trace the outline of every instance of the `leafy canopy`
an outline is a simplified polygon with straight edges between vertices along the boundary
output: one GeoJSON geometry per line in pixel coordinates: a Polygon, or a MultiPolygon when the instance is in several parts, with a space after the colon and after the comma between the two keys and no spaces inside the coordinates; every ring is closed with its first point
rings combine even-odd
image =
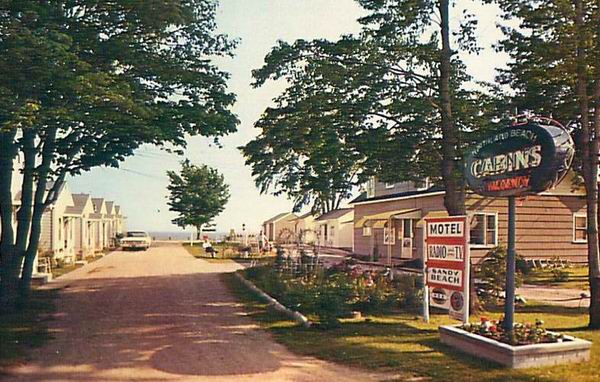
{"type": "Polygon", "coordinates": [[[167,174],[170,180],[168,187],[170,193],[168,205],[170,206],[170,210],[179,213],[178,217],[172,220],[173,224],[183,228],[187,226],[192,226],[199,229],[202,226],[208,224],[223,211],[230,196],[229,191],[229,186],[225,183],[223,175],[219,174],[217,170],[204,165],[200,166],[194,165],[187,161],[183,161],[181,170],[179,174],[173,171],[168,171],[167,174]]]}
{"type": "Polygon", "coordinates": [[[99,165],[115,166],[142,143],[185,146],[185,134],[219,137],[235,131],[238,120],[229,110],[236,97],[226,90],[227,75],[211,63],[210,57],[231,54],[234,44],[224,36],[215,33],[215,2],[209,0],[147,1],[104,1],[71,0],[48,2],[3,1],[0,10],[0,71],[4,74],[0,79],[0,120],[3,128],[23,128],[23,115],[29,117],[27,126],[33,128],[43,143],[56,132],[52,150],[54,168],[74,174],[99,165]]]}
{"type": "MultiPolygon", "coordinates": [[[[374,174],[384,181],[419,180],[429,176],[434,182],[441,181],[442,140],[440,97],[440,40],[437,28],[437,1],[391,0],[361,1],[368,14],[359,20],[363,27],[360,34],[345,36],[334,42],[320,39],[310,41],[300,40],[290,43],[280,41],[265,58],[265,64],[253,72],[254,86],[261,86],[268,81],[284,80],[288,85],[254,125],[262,130],[258,137],[243,148],[248,164],[252,167],[255,180],[262,192],[284,193],[293,198],[297,207],[325,198],[328,192],[338,192],[340,197],[348,197],[353,186],[363,183],[374,174]],[[330,182],[315,183],[312,178],[328,174],[330,182]]],[[[488,129],[494,128],[490,115],[498,115],[496,100],[485,92],[472,89],[471,79],[459,57],[452,52],[451,98],[457,135],[459,160],[465,147],[488,129]]],[[[466,13],[455,40],[460,49],[474,53],[478,51],[473,34],[477,21],[466,13]]]]}

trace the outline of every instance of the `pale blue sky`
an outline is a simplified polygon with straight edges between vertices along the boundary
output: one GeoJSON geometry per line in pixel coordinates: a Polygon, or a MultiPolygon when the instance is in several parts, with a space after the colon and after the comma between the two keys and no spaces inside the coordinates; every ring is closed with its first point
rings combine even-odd
{"type": "MultiPolygon", "coordinates": [[[[258,89],[251,88],[251,70],[261,66],[265,56],[278,40],[293,41],[299,38],[309,39],[318,38],[336,39],[343,34],[354,33],[360,29],[356,20],[363,12],[354,0],[221,0],[217,18],[220,31],[241,40],[234,59],[219,61],[220,67],[231,73],[230,90],[237,94],[238,100],[233,110],[241,121],[237,133],[222,139],[222,148],[210,146],[211,140],[195,137],[188,140],[187,156],[193,163],[203,163],[216,168],[224,174],[226,181],[230,186],[232,196],[225,210],[216,220],[218,231],[228,231],[233,228],[240,232],[242,223],[246,224],[250,231],[258,231],[261,222],[280,212],[290,210],[292,205],[286,198],[259,194],[251,177],[250,169],[244,165],[244,161],[237,147],[246,143],[259,132],[252,125],[275,96],[283,89],[283,84],[270,83],[258,89]]],[[[121,169],[99,168],[70,180],[70,186],[73,192],[86,192],[115,201],[121,205],[128,219],[127,226],[131,229],[144,229],[152,231],[178,231],[170,222],[174,215],[168,209],[166,202],[167,170],[178,169],[180,158],[149,146],[143,148],[133,157],[129,158],[122,164],[121,169]]],[[[471,0],[461,0],[452,15],[461,15],[461,7],[467,7],[478,16],[480,26],[478,35],[485,50],[480,56],[463,57],[478,80],[493,80],[494,68],[505,61],[504,57],[493,52],[490,46],[501,36],[495,27],[496,15],[495,7],[481,5],[471,0]]]]}

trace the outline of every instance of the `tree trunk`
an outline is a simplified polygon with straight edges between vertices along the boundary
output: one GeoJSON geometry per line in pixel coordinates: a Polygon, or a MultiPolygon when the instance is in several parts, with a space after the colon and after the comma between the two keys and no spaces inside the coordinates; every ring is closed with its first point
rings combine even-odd
{"type": "Polygon", "coordinates": [[[591,296],[589,312],[589,327],[600,327],[599,302],[597,276],[599,249],[598,224],[598,186],[597,182],[598,172],[598,139],[590,128],[588,89],[588,67],[586,53],[586,37],[584,21],[584,3],[580,0],[575,0],[575,7],[576,12],[575,19],[577,38],[576,58],[577,78],[577,96],[579,108],[581,131],[580,145],[584,180],[586,192],[587,234],[587,242],[589,273],[591,296]]]}
{"type": "MultiPolygon", "coordinates": [[[[56,128],[52,128],[48,133],[44,141],[44,145],[42,151],[42,162],[38,167],[38,176],[34,199],[33,210],[31,218],[29,240],[24,258],[23,271],[21,276],[20,291],[23,298],[27,297],[30,290],[33,267],[38,250],[41,231],[41,221],[49,200],[47,199],[55,197],[50,193],[46,196],[47,183],[50,169],[54,156],[56,133],[56,128]]],[[[64,181],[65,172],[62,172],[56,181],[55,188],[59,187],[60,183],[64,181]]]]}
{"type": "MultiPolygon", "coordinates": [[[[21,276],[21,271],[26,252],[31,226],[33,203],[33,188],[36,157],[35,140],[35,131],[31,129],[25,129],[23,133],[22,142],[22,150],[24,157],[23,177],[21,187],[21,205],[17,214],[17,229],[15,251],[11,267],[19,270],[17,277],[21,276]]],[[[20,297],[27,297],[22,292],[20,297]]]]}
{"type": "MultiPolygon", "coordinates": [[[[441,24],[442,47],[440,58],[440,79],[439,86],[441,113],[442,141],[442,179],[445,191],[444,204],[449,216],[466,215],[464,171],[458,158],[459,134],[454,124],[452,114],[452,100],[450,87],[451,77],[451,63],[452,53],[450,45],[449,14],[449,0],[440,0],[439,5],[441,24]]],[[[470,290],[470,313],[475,314],[479,312],[481,307],[474,285],[475,272],[471,271],[470,290]]]]}
{"type": "Polygon", "coordinates": [[[23,172],[23,178],[21,188],[21,206],[17,214],[17,228],[16,243],[17,249],[23,256],[27,246],[28,238],[31,226],[32,211],[33,205],[33,188],[36,157],[35,140],[35,131],[31,129],[26,129],[23,134],[22,142],[23,142],[24,165],[23,172]]]}
{"type": "Polygon", "coordinates": [[[441,114],[442,142],[442,176],[445,190],[444,203],[446,209],[451,216],[456,215],[464,215],[466,211],[465,206],[465,198],[464,181],[460,181],[464,176],[457,154],[459,138],[459,133],[455,127],[453,122],[452,111],[452,100],[450,87],[451,77],[451,61],[452,53],[450,45],[449,16],[449,0],[440,0],[439,5],[439,9],[441,20],[441,25],[442,47],[440,57],[440,78],[439,86],[441,114]]]}
{"type": "Polygon", "coordinates": [[[0,133],[0,226],[1,230],[0,241],[0,265],[1,269],[0,292],[0,309],[5,310],[10,310],[14,308],[17,296],[18,276],[18,269],[14,269],[15,245],[15,238],[13,226],[13,198],[12,193],[13,161],[17,153],[17,144],[15,141],[16,129],[0,133]]]}
{"type": "Polygon", "coordinates": [[[31,281],[33,272],[33,267],[37,253],[41,231],[41,219],[35,219],[37,213],[34,213],[31,225],[31,236],[29,245],[25,253],[23,269],[20,286],[20,291],[21,297],[25,299],[28,298],[31,285],[31,281]]]}
{"type": "MultiPolygon", "coordinates": [[[[596,329],[600,329],[600,251],[599,246],[600,237],[598,233],[598,228],[596,225],[596,234],[594,238],[597,250],[594,252],[588,252],[588,259],[590,286],[590,303],[589,314],[590,318],[589,323],[590,328],[596,329]]],[[[600,152],[600,65],[597,70],[594,94],[594,113],[593,126],[594,136],[591,147],[591,151],[596,154],[600,152]]],[[[598,208],[598,189],[597,182],[593,182],[596,188],[595,192],[596,198],[596,223],[600,221],[600,208],[598,208]]],[[[598,173],[598,155],[592,155],[593,159],[592,162],[594,173],[592,176],[597,177],[598,173]]],[[[588,233],[588,241],[590,236],[588,233]]]]}
{"type": "Polygon", "coordinates": [[[38,250],[42,226],[41,222],[46,206],[44,202],[44,196],[47,184],[48,171],[41,170],[40,173],[40,178],[37,185],[35,196],[35,200],[31,223],[31,229],[28,246],[25,255],[20,287],[21,295],[24,297],[28,296],[31,285],[31,280],[33,271],[33,267],[38,250]]]}

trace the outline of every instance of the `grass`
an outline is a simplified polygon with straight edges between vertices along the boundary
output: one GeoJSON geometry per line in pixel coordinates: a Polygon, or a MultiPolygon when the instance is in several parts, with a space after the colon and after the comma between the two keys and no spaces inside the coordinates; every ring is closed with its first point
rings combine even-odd
{"type": "Polygon", "coordinates": [[[569,274],[568,280],[562,281],[555,280],[551,269],[540,269],[532,270],[524,279],[524,283],[528,284],[549,286],[572,289],[589,290],[588,269],[587,267],[574,267],[561,269],[569,274]]]}
{"type": "Polygon", "coordinates": [[[19,360],[24,359],[31,348],[38,347],[42,345],[51,338],[48,331],[46,323],[47,318],[45,316],[55,311],[54,301],[57,291],[50,291],[32,290],[29,303],[24,307],[14,312],[0,314],[0,376],[1,374],[1,369],[19,362],[19,360]]]}
{"type": "MultiPolygon", "coordinates": [[[[350,366],[390,373],[394,380],[401,381],[411,378],[427,381],[540,381],[547,382],[574,381],[595,382],[600,380],[600,331],[586,330],[587,318],[583,309],[538,305],[531,305],[517,309],[516,319],[520,322],[533,322],[537,319],[544,320],[548,328],[593,341],[592,358],[590,363],[559,366],[548,368],[536,368],[516,371],[501,368],[491,363],[458,353],[440,342],[437,326],[453,322],[444,314],[433,315],[430,324],[424,323],[416,313],[405,313],[367,316],[367,320],[345,320],[339,329],[325,330],[299,327],[277,312],[270,309],[243,286],[233,275],[223,275],[224,280],[239,299],[245,304],[250,316],[271,332],[276,340],[298,354],[305,355],[350,366]]],[[[499,318],[501,311],[488,313],[489,318],[499,318]]]]}
{"type": "Polygon", "coordinates": [[[217,251],[216,257],[213,257],[205,251],[201,244],[193,246],[191,246],[188,244],[184,244],[184,248],[192,255],[197,258],[203,259],[209,262],[214,263],[221,263],[225,261],[253,259],[261,258],[265,258],[265,256],[262,256],[256,253],[250,253],[248,258],[244,257],[239,253],[234,251],[232,247],[220,244],[217,244],[213,246],[217,251]]]}
{"type": "Polygon", "coordinates": [[[69,265],[65,265],[61,267],[53,267],[51,271],[52,273],[53,278],[56,278],[64,275],[82,267],[84,265],[78,264],[71,264],[69,265]]]}

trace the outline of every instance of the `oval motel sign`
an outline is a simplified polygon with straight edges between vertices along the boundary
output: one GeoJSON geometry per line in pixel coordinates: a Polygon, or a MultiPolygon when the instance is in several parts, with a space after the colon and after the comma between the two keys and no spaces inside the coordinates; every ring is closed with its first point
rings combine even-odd
{"type": "Polygon", "coordinates": [[[477,194],[488,196],[523,196],[535,194],[545,191],[560,182],[570,167],[574,154],[574,144],[569,134],[562,126],[528,121],[527,123],[516,125],[500,131],[488,137],[476,145],[472,151],[468,154],[466,162],[466,177],[469,187],[477,194]]]}

